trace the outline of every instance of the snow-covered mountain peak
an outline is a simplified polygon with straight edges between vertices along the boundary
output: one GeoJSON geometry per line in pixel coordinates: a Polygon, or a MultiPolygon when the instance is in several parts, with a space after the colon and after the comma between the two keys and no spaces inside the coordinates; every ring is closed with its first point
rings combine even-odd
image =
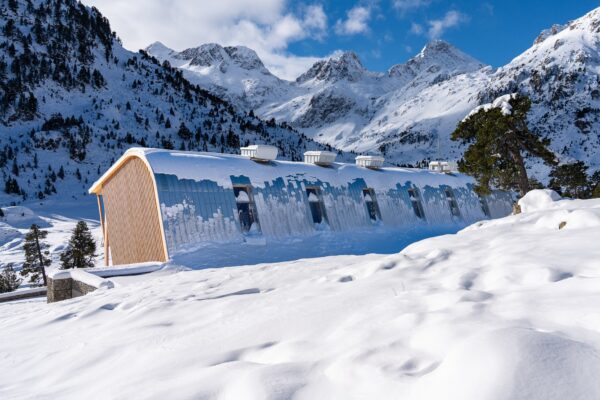
{"type": "Polygon", "coordinates": [[[356,53],[349,51],[344,52],[337,52],[327,59],[318,61],[306,72],[297,78],[296,82],[301,84],[311,80],[320,81],[335,82],[341,80],[346,80],[352,82],[360,80],[367,72],[356,53]]]}
{"type": "Polygon", "coordinates": [[[208,43],[195,48],[187,49],[178,54],[178,58],[191,60],[190,64],[193,65],[211,67],[209,66],[221,65],[222,68],[226,68],[230,65],[235,65],[240,68],[246,70],[256,70],[266,74],[270,74],[254,50],[252,50],[244,46],[230,46],[224,47],[215,43],[208,43]]]}
{"type": "Polygon", "coordinates": [[[234,62],[241,68],[249,70],[258,70],[265,73],[270,73],[266,68],[261,60],[255,51],[247,47],[243,46],[229,46],[224,48],[225,51],[234,62]]]}
{"type": "Polygon", "coordinates": [[[434,79],[441,80],[448,77],[463,73],[475,71],[487,66],[449,43],[441,40],[435,40],[428,43],[419,53],[404,64],[397,64],[390,68],[388,72],[389,76],[394,77],[398,77],[410,80],[422,74],[433,75],[434,79]]]}
{"type": "Polygon", "coordinates": [[[156,41],[145,48],[145,51],[153,55],[158,58],[162,58],[169,57],[177,53],[172,49],[168,47],[161,42],[160,41],[156,41]]]}

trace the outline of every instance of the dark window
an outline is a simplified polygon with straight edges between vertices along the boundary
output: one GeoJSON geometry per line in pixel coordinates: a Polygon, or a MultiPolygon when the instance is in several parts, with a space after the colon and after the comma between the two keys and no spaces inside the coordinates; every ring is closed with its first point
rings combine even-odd
{"type": "Polygon", "coordinates": [[[247,233],[253,231],[260,232],[260,225],[259,225],[257,213],[251,188],[250,186],[234,186],[234,192],[240,225],[242,232],[247,233]]]}
{"type": "Polygon", "coordinates": [[[453,192],[451,188],[447,188],[443,191],[445,191],[447,201],[451,211],[452,215],[456,217],[460,217],[461,216],[460,211],[453,192]]]}
{"type": "Polygon", "coordinates": [[[327,218],[323,201],[320,188],[312,187],[306,189],[306,193],[308,198],[310,208],[313,221],[315,224],[319,224],[322,222],[327,222],[327,218]]]}
{"type": "Polygon", "coordinates": [[[422,206],[420,194],[418,189],[416,188],[410,188],[412,189],[408,189],[408,192],[413,209],[413,210],[415,214],[418,218],[423,219],[425,218],[425,214],[422,206]]]}
{"type": "Polygon", "coordinates": [[[491,216],[490,209],[489,211],[489,206],[487,201],[484,196],[479,196],[479,200],[481,205],[482,210],[486,217],[490,218],[491,216]]]}
{"type": "Polygon", "coordinates": [[[363,189],[363,195],[369,216],[372,221],[376,221],[381,220],[381,216],[379,208],[374,190],[370,188],[365,188],[367,189],[363,189]]]}

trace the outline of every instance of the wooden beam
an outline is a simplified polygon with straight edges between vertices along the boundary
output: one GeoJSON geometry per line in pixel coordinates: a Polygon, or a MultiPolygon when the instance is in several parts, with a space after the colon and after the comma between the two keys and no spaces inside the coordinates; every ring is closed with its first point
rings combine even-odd
{"type": "Polygon", "coordinates": [[[96,193],[99,212],[101,227],[103,235],[104,249],[104,265],[107,266],[109,265],[108,242],[108,232],[106,228],[106,223],[101,201],[101,195],[96,193]]]}

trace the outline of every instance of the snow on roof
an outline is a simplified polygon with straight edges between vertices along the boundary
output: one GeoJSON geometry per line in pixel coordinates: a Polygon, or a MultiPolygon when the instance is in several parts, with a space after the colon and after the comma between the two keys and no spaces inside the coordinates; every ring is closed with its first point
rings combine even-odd
{"type": "Polygon", "coordinates": [[[335,185],[342,186],[361,178],[372,188],[385,190],[396,187],[396,184],[410,181],[420,186],[433,186],[448,185],[454,187],[474,183],[472,178],[464,174],[444,175],[420,169],[389,167],[374,170],[362,168],[354,164],[340,163],[332,163],[328,169],[309,163],[277,160],[266,163],[258,163],[239,155],[215,153],[181,151],[146,148],[131,148],[103,175],[90,188],[89,193],[100,193],[103,182],[111,177],[124,161],[131,157],[138,157],[144,161],[154,173],[175,175],[180,179],[211,180],[225,187],[231,186],[231,176],[247,176],[255,187],[261,187],[278,177],[303,177],[308,180],[318,180],[335,185]]]}

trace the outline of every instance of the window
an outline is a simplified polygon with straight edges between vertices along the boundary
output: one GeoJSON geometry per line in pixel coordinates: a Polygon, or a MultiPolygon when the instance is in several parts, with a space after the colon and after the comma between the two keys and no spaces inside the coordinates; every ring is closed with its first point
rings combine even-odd
{"type": "Polygon", "coordinates": [[[314,224],[319,224],[323,222],[327,222],[327,218],[323,201],[320,188],[314,187],[307,187],[306,192],[308,199],[311,213],[314,224]]]}
{"type": "Polygon", "coordinates": [[[482,210],[486,217],[490,218],[491,216],[491,215],[487,201],[484,196],[479,196],[479,199],[482,210]]]}
{"type": "Polygon", "coordinates": [[[425,214],[422,206],[420,194],[418,189],[416,188],[412,188],[407,190],[412,204],[413,210],[416,216],[420,219],[425,219],[425,214]]]}
{"type": "Polygon", "coordinates": [[[241,229],[243,233],[260,232],[260,227],[257,214],[256,207],[250,186],[234,186],[234,192],[240,225],[241,229]]]}
{"type": "Polygon", "coordinates": [[[378,204],[376,198],[374,190],[370,188],[364,188],[363,191],[363,195],[367,209],[369,217],[370,217],[371,221],[376,221],[381,220],[381,216],[378,204]]]}
{"type": "Polygon", "coordinates": [[[453,192],[451,188],[447,188],[445,189],[444,189],[447,201],[450,208],[451,212],[454,217],[461,217],[460,210],[457,203],[453,192]]]}

